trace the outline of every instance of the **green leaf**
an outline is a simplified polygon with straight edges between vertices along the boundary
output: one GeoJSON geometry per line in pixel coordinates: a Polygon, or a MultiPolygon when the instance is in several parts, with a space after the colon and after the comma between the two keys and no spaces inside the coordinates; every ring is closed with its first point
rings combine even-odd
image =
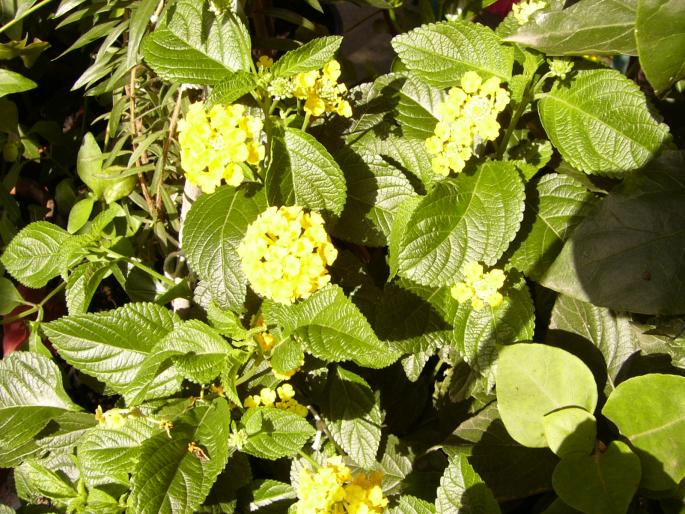
{"type": "Polygon", "coordinates": [[[211,405],[197,407],[175,421],[171,439],[163,432],[159,433],[143,443],[139,461],[132,478],[133,487],[129,501],[130,511],[139,514],[193,514],[207,496],[218,475],[224,468],[229,456],[228,443],[230,412],[227,402],[222,398],[217,398],[211,405]],[[205,454],[199,456],[189,451],[189,443],[194,443],[205,454]]]}
{"type": "Polygon", "coordinates": [[[473,468],[464,455],[457,455],[450,459],[449,464],[440,481],[440,486],[437,490],[436,507],[436,514],[449,514],[457,512],[467,512],[475,514],[497,514],[501,512],[498,504],[490,490],[473,468]]]}
{"type": "Polygon", "coordinates": [[[655,120],[648,108],[644,95],[636,84],[614,69],[580,70],[569,82],[558,85],[538,102],[538,112],[547,135],[566,161],[574,167],[587,173],[618,174],[640,168],[653,158],[667,140],[668,127],[655,120]]]}
{"type": "Polygon", "coordinates": [[[286,52],[273,66],[271,70],[274,76],[285,77],[289,77],[299,73],[320,69],[325,64],[333,59],[343,40],[342,36],[329,36],[314,39],[293,50],[286,52]]]}
{"type": "Polygon", "coordinates": [[[401,203],[416,194],[411,182],[400,165],[387,157],[370,149],[347,147],[336,156],[345,176],[347,187],[347,202],[340,218],[333,229],[333,236],[365,246],[386,246],[394,215],[401,203]]]}
{"type": "Polygon", "coordinates": [[[212,301],[207,308],[207,317],[213,328],[223,335],[238,340],[245,340],[248,336],[248,332],[244,327],[238,315],[232,311],[221,309],[212,301]]]}
{"type": "MultiPolygon", "coordinates": [[[[77,172],[82,181],[92,190],[94,199],[104,198],[108,204],[126,196],[132,191],[136,183],[136,176],[126,176],[120,166],[111,166],[103,169],[103,155],[99,145],[92,133],[88,132],[84,136],[77,157],[77,172]]],[[[74,221],[73,231],[78,230],[74,221]]]]}
{"type": "MultiPolygon", "coordinates": [[[[607,309],[583,302],[564,295],[559,295],[554,305],[549,326],[550,330],[577,334],[593,344],[603,354],[606,365],[609,390],[614,390],[618,375],[623,365],[638,349],[636,342],[633,336],[629,316],[624,314],[617,314],[607,309]]],[[[557,335],[552,332],[549,338],[553,338],[557,335]]]]}
{"type": "Polygon", "coordinates": [[[581,0],[567,9],[551,11],[532,16],[530,21],[504,40],[534,48],[549,55],[625,54],[636,55],[635,28],[636,0],[581,0]]]}
{"type": "Polygon", "coordinates": [[[187,215],[183,231],[183,249],[191,268],[208,284],[213,300],[222,308],[240,312],[243,308],[246,292],[247,280],[242,271],[240,258],[237,253],[237,248],[244,236],[247,227],[266,207],[263,189],[256,193],[243,189],[237,190],[229,186],[223,186],[212,195],[202,195],[193,205],[187,215]]]}
{"type": "Polygon", "coordinates": [[[25,286],[33,288],[42,288],[53,278],[60,274],[63,256],[61,249],[64,242],[71,237],[67,232],[57,225],[43,221],[32,223],[20,231],[10,242],[0,260],[10,274],[25,286]]]}
{"type": "Polygon", "coordinates": [[[243,449],[245,453],[264,459],[273,460],[285,457],[293,457],[313,435],[315,431],[305,418],[291,412],[280,409],[262,407],[248,409],[241,419],[241,424],[248,436],[248,440],[243,449]]]}
{"type": "Polygon", "coordinates": [[[338,285],[328,285],[300,303],[289,306],[266,301],[262,309],[267,323],[275,323],[282,327],[283,338],[290,336],[301,339],[305,351],[328,362],[353,361],[361,366],[373,368],[383,368],[395,362],[399,356],[398,351],[379,340],[366,319],[355,305],[345,295],[338,285]]]}
{"type": "Polygon", "coordinates": [[[91,197],[87,197],[82,199],[73,206],[69,213],[68,225],[67,226],[67,231],[72,234],[76,233],[80,229],[88,222],[94,206],[95,198],[91,197]]]}
{"type": "Polygon", "coordinates": [[[111,271],[111,264],[100,262],[87,262],[74,269],[67,279],[66,298],[67,307],[69,314],[82,314],[86,313],[91,301],[101,282],[111,271]]]}
{"type": "Polygon", "coordinates": [[[412,471],[414,456],[410,448],[395,435],[391,434],[387,436],[385,450],[379,463],[383,476],[382,486],[384,493],[388,496],[398,493],[402,489],[403,481],[412,471]]]}
{"type": "Polygon", "coordinates": [[[0,44],[0,60],[10,60],[19,57],[26,68],[31,68],[35,63],[39,56],[51,46],[50,43],[35,38],[31,43],[27,44],[29,36],[25,36],[23,40],[12,40],[6,43],[0,44]]]}
{"type": "Polygon", "coordinates": [[[514,244],[516,248],[510,260],[511,264],[533,280],[539,280],[560,252],[566,240],[576,227],[589,212],[595,203],[593,195],[587,191],[583,185],[568,175],[548,174],[531,184],[526,200],[526,209],[522,226],[530,230],[522,230],[522,236],[514,244]]]}
{"type": "Polygon", "coordinates": [[[281,342],[272,350],[270,362],[273,370],[282,374],[288,374],[301,367],[304,361],[304,354],[302,344],[298,341],[290,338],[281,342]]]}
{"type": "Polygon", "coordinates": [[[588,456],[595,450],[597,431],[596,420],[593,415],[582,408],[572,406],[562,408],[545,415],[543,423],[547,444],[554,453],[563,458],[572,453],[578,453],[588,456]]]}
{"type": "Polygon", "coordinates": [[[298,129],[287,127],[281,131],[277,131],[273,139],[272,160],[266,175],[265,184],[268,200],[271,205],[298,205],[312,209],[326,210],[339,216],[345,206],[346,194],[345,176],[339,166],[324,146],[309,134],[298,129]]]}
{"type": "Polygon", "coordinates": [[[13,311],[18,306],[24,303],[24,301],[21,295],[17,290],[13,283],[8,279],[0,276],[0,315],[6,315],[13,311]]]}
{"type": "Polygon", "coordinates": [[[579,225],[541,281],[545,286],[574,298],[618,311],[626,311],[647,314],[685,314],[685,277],[682,272],[685,265],[685,205],[682,200],[685,189],[685,152],[667,152],[646,168],[626,178],[623,184],[612,191],[591,215],[579,225]]]}
{"type": "Polygon", "coordinates": [[[36,88],[38,85],[33,81],[17,73],[4,69],[0,69],[0,98],[10,94],[27,91],[36,88]]]}
{"type": "Polygon", "coordinates": [[[50,420],[56,418],[65,412],[81,410],[69,398],[63,388],[60,370],[51,360],[36,354],[25,352],[14,352],[0,360],[0,459],[5,467],[12,467],[18,465],[25,455],[32,453],[37,447],[33,439],[47,424],[50,420]]]}
{"type": "Polygon", "coordinates": [[[99,426],[87,431],[78,443],[77,452],[82,476],[89,488],[101,485],[117,483],[129,487],[129,474],[134,471],[141,452],[141,445],[156,432],[147,421],[127,417],[124,426],[116,428],[110,428],[99,426]]]}
{"type": "Polygon", "coordinates": [[[293,488],[290,484],[285,483],[274,480],[257,480],[252,483],[252,500],[249,505],[250,511],[255,511],[263,507],[285,500],[296,499],[297,496],[293,488]]]}
{"type": "Polygon", "coordinates": [[[429,84],[443,89],[456,85],[463,74],[468,71],[477,71],[484,79],[494,75],[507,82],[511,77],[513,62],[513,48],[501,45],[499,38],[492,30],[477,23],[457,20],[425,25],[393,38],[392,45],[403,63],[410,71],[429,84]]]}
{"type": "Polygon", "coordinates": [[[220,82],[213,87],[206,103],[206,108],[209,109],[215,105],[227,105],[232,103],[254,90],[257,86],[257,80],[253,74],[243,71],[237,71],[230,74],[220,82]]]}
{"type": "MultiPolygon", "coordinates": [[[[101,313],[70,315],[43,325],[43,329],[63,358],[82,372],[104,382],[114,391],[121,394],[127,394],[135,386],[133,382],[141,365],[152,351],[156,343],[173,330],[180,320],[174,313],[158,305],[146,303],[130,303],[121,308],[101,313]]],[[[172,368],[158,377],[150,387],[150,396],[173,392],[180,386],[180,379],[172,368]]]]}
{"type": "Polygon", "coordinates": [[[602,410],[603,414],[617,426],[622,435],[630,441],[642,464],[642,478],[641,487],[654,490],[661,490],[673,488],[685,477],[685,439],[681,436],[685,431],[685,378],[675,375],[650,374],[629,379],[621,383],[610,396],[602,410]]]}
{"type": "Polygon", "coordinates": [[[365,380],[359,376],[338,366],[333,373],[329,373],[328,394],[327,400],[322,407],[322,413],[334,440],[356,464],[363,468],[368,469],[372,468],[376,462],[376,457],[380,444],[383,418],[378,401],[375,399],[373,391],[365,380]]]}
{"type": "Polygon", "coordinates": [[[50,421],[41,433],[41,437],[36,440],[39,447],[45,451],[70,453],[80,440],[82,436],[97,424],[95,417],[92,413],[67,411],[50,421]]]}
{"type": "Polygon", "coordinates": [[[125,68],[128,69],[139,63],[139,54],[140,44],[150,22],[150,18],[154,14],[158,4],[155,3],[155,0],[143,0],[134,7],[131,12],[130,17],[128,35],[128,40],[126,46],[126,60],[125,68]]]}
{"type": "Polygon", "coordinates": [[[412,496],[404,495],[399,498],[398,505],[390,510],[390,514],[435,514],[436,510],[436,506],[428,502],[412,496]]]}
{"type": "Polygon", "coordinates": [[[535,447],[546,447],[547,443],[544,430],[544,416],[560,408],[572,406],[581,407],[592,413],[596,407],[598,395],[593,375],[589,368],[576,356],[559,348],[533,343],[520,343],[502,348],[497,364],[496,377],[498,408],[503,422],[512,438],[524,446],[535,447]]]}
{"type": "Polygon", "coordinates": [[[166,25],[161,26],[143,40],[142,49],[144,58],[157,74],[168,81],[196,84],[214,84],[224,80],[232,71],[251,71],[251,43],[247,29],[234,13],[226,10],[218,17],[212,12],[208,3],[189,0],[179,0],[170,11],[170,16],[166,25]]]}
{"type": "Polygon", "coordinates": [[[635,36],[642,69],[657,94],[662,94],[676,82],[685,76],[685,61],[681,58],[685,53],[685,5],[677,0],[637,0],[637,15],[635,21],[635,36]]]}
{"type": "Polygon", "coordinates": [[[397,274],[399,270],[399,257],[402,240],[410,219],[416,209],[421,203],[422,197],[418,196],[410,196],[397,206],[395,214],[391,225],[390,232],[387,237],[388,241],[388,262],[389,270],[388,281],[392,280],[397,274]]]}
{"type": "Polygon", "coordinates": [[[494,264],[504,252],[518,230],[523,215],[524,201],[524,186],[514,166],[507,162],[485,162],[473,175],[461,174],[455,178],[442,181],[424,198],[412,215],[401,245],[399,257],[399,274],[421,284],[435,286],[452,284],[458,280],[464,265],[472,261],[480,261],[489,266],[494,264]]]}
{"type": "Polygon", "coordinates": [[[555,469],[553,476],[554,490],[566,504],[587,514],[625,514],[640,482],[641,468],[639,459],[626,444],[620,441],[611,441],[605,453],[592,455],[571,454],[564,457],[555,469]]]}
{"type": "Polygon", "coordinates": [[[23,475],[23,479],[28,481],[33,489],[41,495],[59,501],[64,501],[79,495],[74,487],[65,476],[48,468],[39,462],[34,460],[25,461],[17,471],[23,475]]]}

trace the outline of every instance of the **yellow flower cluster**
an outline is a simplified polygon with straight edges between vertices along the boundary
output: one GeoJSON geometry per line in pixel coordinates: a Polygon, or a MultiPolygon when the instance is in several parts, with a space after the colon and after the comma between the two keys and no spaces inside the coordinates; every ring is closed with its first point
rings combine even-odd
{"type": "MultiPolygon", "coordinates": [[[[274,337],[272,334],[265,330],[254,335],[254,338],[263,353],[267,353],[274,347],[276,342],[274,337]]],[[[262,315],[261,314],[252,317],[252,326],[266,329],[266,325],[262,315]]]]}
{"type": "Polygon", "coordinates": [[[212,193],[223,179],[228,185],[237,186],[243,181],[243,163],[256,165],[263,160],[265,153],[264,145],[259,142],[262,128],[262,120],[246,114],[244,106],[238,104],[227,106],[216,105],[207,113],[201,101],[191,105],[184,119],[180,120],[178,126],[181,151],[181,163],[189,182],[197,186],[205,193],[212,193]]]}
{"type": "Polygon", "coordinates": [[[459,282],[451,288],[451,295],[460,303],[470,300],[473,308],[479,311],[486,303],[492,307],[496,307],[502,304],[503,298],[502,294],[498,290],[504,285],[505,275],[503,271],[499,269],[494,269],[485,273],[482,265],[477,262],[471,262],[465,265],[464,270],[465,282],[459,282]]]}
{"type": "Polygon", "coordinates": [[[513,4],[512,9],[513,15],[519,25],[523,25],[527,23],[532,15],[536,12],[548,6],[545,1],[528,0],[513,4]]]}
{"type": "Polygon", "coordinates": [[[436,155],[432,160],[432,169],[440,175],[447,176],[451,170],[457,173],[461,172],[473,154],[474,148],[484,142],[496,139],[499,133],[500,126],[496,116],[509,104],[509,93],[500,86],[500,80],[494,76],[485,81],[475,72],[471,71],[464,74],[461,80],[461,87],[454,87],[449,90],[447,99],[438,108],[439,120],[435,127],[434,134],[426,140],[426,147],[430,153],[436,155]]]}
{"type": "Polygon", "coordinates": [[[123,427],[126,422],[126,418],[132,414],[129,409],[124,409],[114,408],[107,411],[103,411],[102,407],[98,405],[95,412],[95,417],[100,426],[104,426],[106,428],[114,428],[114,429],[123,427]]]}
{"type": "Polygon", "coordinates": [[[337,258],[337,252],[324,228],[324,219],[316,212],[304,212],[301,206],[278,207],[271,207],[258,216],[256,220],[248,226],[245,236],[237,250],[241,260],[243,270],[255,292],[260,295],[280,303],[289,304],[300,298],[305,298],[331,281],[326,268],[337,258]]]}
{"type": "Polygon", "coordinates": [[[297,74],[292,80],[292,95],[296,98],[305,100],[304,111],[314,116],[319,116],[326,112],[336,112],[339,116],[350,117],[352,113],[350,103],[342,97],[347,91],[346,85],[337,82],[341,73],[339,63],[335,60],[331,60],[320,70],[314,70],[297,74]]]}
{"type": "Polygon", "coordinates": [[[273,407],[292,412],[302,417],[306,417],[308,413],[308,408],[294,399],[295,393],[293,388],[290,384],[286,383],[274,390],[269,388],[265,388],[261,389],[260,394],[247,397],[244,402],[244,407],[249,408],[255,408],[260,406],[269,407],[273,407]]]}
{"type": "Polygon", "coordinates": [[[313,472],[306,468],[301,471],[296,489],[298,501],[295,505],[297,514],[364,514],[383,513],[389,501],[384,496],[381,487],[382,474],[376,472],[369,475],[361,473],[352,476],[350,469],[342,461],[341,457],[337,456],[328,459],[326,465],[313,472]]]}

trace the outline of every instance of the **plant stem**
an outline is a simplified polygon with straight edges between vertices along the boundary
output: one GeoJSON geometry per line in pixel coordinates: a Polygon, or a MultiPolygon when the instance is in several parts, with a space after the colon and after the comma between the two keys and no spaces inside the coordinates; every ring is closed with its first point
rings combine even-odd
{"type": "Polygon", "coordinates": [[[306,131],[306,129],[309,123],[311,117],[311,113],[307,112],[305,115],[305,118],[302,127],[302,131],[306,131]]]}
{"type": "Polygon", "coordinates": [[[164,172],[168,156],[169,149],[176,132],[176,129],[180,112],[183,90],[179,88],[176,101],[170,122],[168,137],[165,141],[163,148],[162,157],[161,171],[155,194],[155,207],[158,213],[162,211],[162,198],[161,191],[164,180],[164,172]]]}
{"type": "Polygon", "coordinates": [[[4,32],[30,15],[34,12],[41,8],[53,0],[43,0],[23,13],[21,15],[6,23],[4,26],[0,27],[0,34],[4,32]]]}
{"type": "Polygon", "coordinates": [[[315,470],[317,470],[321,469],[321,465],[308,455],[302,450],[298,450],[298,453],[313,466],[315,470]]]}
{"type": "Polygon", "coordinates": [[[43,306],[53,297],[66,287],[66,282],[62,282],[57,286],[37,304],[34,304],[33,307],[13,317],[4,319],[0,324],[5,325],[13,322],[27,317],[37,312],[42,310],[43,306]]]}
{"type": "Polygon", "coordinates": [[[529,97],[529,92],[533,82],[531,77],[525,88],[522,100],[515,111],[511,119],[504,136],[497,150],[495,158],[497,159],[501,159],[506,149],[512,134],[518,124],[518,123],[526,108],[530,102],[529,97]]]}
{"type": "Polygon", "coordinates": [[[102,249],[107,255],[111,257],[119,260],[123,260],[135,267],[155,278],[162,281],[169,286],[172,287],[176,286],[176,282],[169,278],[159,273],[153,269],[132,258],[126,256],[110,249],[102,249]]]}

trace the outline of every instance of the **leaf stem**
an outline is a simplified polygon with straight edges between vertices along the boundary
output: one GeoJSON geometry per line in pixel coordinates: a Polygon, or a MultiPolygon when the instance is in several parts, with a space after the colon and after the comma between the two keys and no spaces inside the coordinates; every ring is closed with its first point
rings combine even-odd
{"type": "Polygon", "coordinates": [[[45,5],[51,2],[53,0],[43,0],[17,17],[16,17],[8,22],[0,28],[0,34],[4,32],[30,15],[34,12],[41,8],[45,5]]]}
{"type": "Polygon", "coordinates": [[[514,113],[511,119],[504,136],[497,150],[495,158],[498,160],[501,159],[506,149],[510,139],[518,123],[526,108],[530,102],[529,97],[529,93],[533,82],[531,77],[527,84],[521,101],[514,113]]]}
{"type": "Polygon", "coordinates": [[[20,320],[29,316],[37,312],[42,311],[43,307],[48,301],[65,288],[67,282],[62,282],[57,286],[49,293],[37,304],[33,304],[33,307],[17,315],[10,318],[3,319],[0,324],[3,325],[11,323],[20,320]]]}
{"type": "Polygon", "coordinates": [[[309,112],[308,111],[305,115],[304,121],[302,127],[302,131],[306,131],[306,129],[309,124],[310,119],[311,117],[311,113],[309,112]]]}
{"type": "Polygon", "coordinates": [[[315,470],[319,470],[322,468],[320,464],[314,460],[311,456],[307,455],[302,449],[298,450],[299,455],[301,456],[313,466],[315,470]]]}
{"type": "Polygon", "coordinates": [[[156,278],[171,287],[176,286],[176,282],[168,277],[164,276],[153,269],[134,259],[109,249],[101,249],[109,256],[116,259],[123,260],[128,263],[155,278],[156,278]]]}

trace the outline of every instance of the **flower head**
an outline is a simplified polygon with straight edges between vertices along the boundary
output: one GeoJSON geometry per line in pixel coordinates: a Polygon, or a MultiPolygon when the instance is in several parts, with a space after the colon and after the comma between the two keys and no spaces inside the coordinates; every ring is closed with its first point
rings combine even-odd
{"type": "Polygon", "coordinates": [[[278,409],[290,411],[302,417],[306,417],[308,413],[307,407],[299,403],[295,398],[295,392],[293,388],[290,384],[286,383],[274,390],[270,388],[261,388],[260,394],[248,396],[244,401],[244,408],[270,407],[274,407],[278,409]]]}
{"type": "Polygon", "coordinates": [[[494,269],[488,272],[484,272],[483,266],[477,262],[470,262],[464,266],[464,281],[456,283],[451,289],[451,294],[460,304],[470,300],[473,308],[479,311],[486,303],[492,307],[496,307],[502,304],[503,296],[499,291],[503,286],[506,277],[503,271],[499,269],[494,269]]]}
{"type": "Polygon", "coordinates": [[[238,248],[238,253],[241,259],[242,268],[254,291],[260,295],[280,303],[292,303],[298,299],[307,297],[331,281],[326,267],[333,263],[337,256],[337,252],[325,230],[323,218],[316,212],[305,212],[299,205],[289,207],[270,207],[248,226],[245,236],[238,248]]]}
{"type": "Polygon", "coordinates": [[[203,103],[198,102],[191,105],[184,119],[179,122],[179,140],[181,147],[181,163],[188,180],[206,193],[212,193],[223,179],[230,185],[237,186],[243,181],[243,163],[255,165],[264,159],[265,149],[259,141],[261,135],[262,121],[246,113],[244,106],[236,104],[228,106],[216,105],[209,111],[205,110],[203,103]]]}
{"type": "Polygon", "coordinates": [[[523,25],[527,23],[532,15],[536,12],[547,7],[547,3],[545,1],[525,0],[521,2],[513,4],[512,9],[513,15],[519,25],[523,25]]]}
{"type": "Polygon", "coordinates": [[[509,104],[509,94],[500,85],[499,79],[495,77],[484,80],[475,72],[470,71],[464,74],[461,80],[461,87],[454,87],[449,90],[447,99],[438,108],[439,120],[435,127],[434,134],[425,141],[428,152],[435,155],[432,160],[432,168],[438,174],[446,176],[452,171],[459,173],[465,166],[467,161],[472,157],[475,147],[484,142],[497,139],[500,127],[496,116],[509,104]]]}
{"type": "Polygon", "coordinates": [[[114,408],[104,412],[102,408],[99,404],[95,412],[95,417],[99,424],[100,425],[106,428],[111,428],[115,429],[123,427],[126,422],[126,417],[129,410],[114,408]]]}
{"type": "Polygon", "coordinates": [[[297,74],[292,80],[292,95],[296,98],[305,100],[304,111],[314,116],[319,116],[327,112],[334,112],[343,117],[350,117],[352,113],[349,102],[343,98],[347,90],[345,85],[337,82],[341,73],[340,64],[335,60],[331,60],[323,66],[321,70],[314,70],[297,74]]]}

